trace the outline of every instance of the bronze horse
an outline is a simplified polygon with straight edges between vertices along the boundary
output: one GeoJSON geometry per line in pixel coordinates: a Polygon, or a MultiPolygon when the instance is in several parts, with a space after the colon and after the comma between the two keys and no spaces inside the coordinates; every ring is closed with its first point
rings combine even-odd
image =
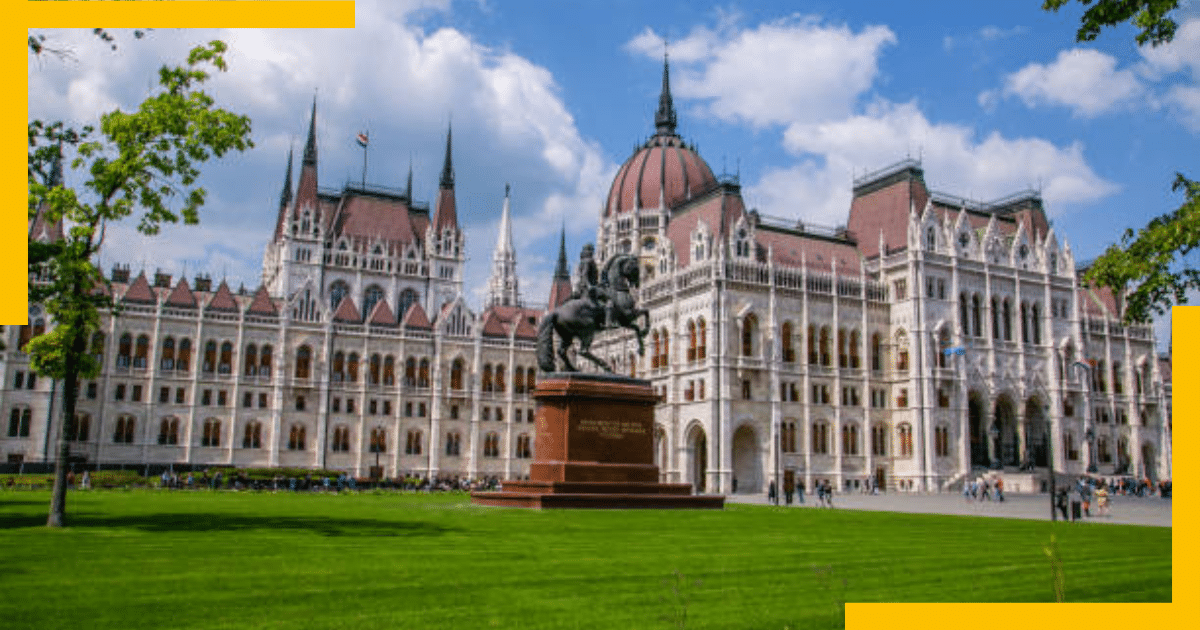
{"type": "Polygon", "coordinates": [[[644,355],[644,338],[649,328],[649,312],[637,307],[631,291],[640,285],[640,265],[635,257],[623,253],[610,259],[602,271],[599,285],[592,288],[588,295],[568,300],[544,316],[539,324],[537,347],[539,369],[543,372],[557,372],[554,357],[554,336],[559,340],[557,354],[563,364],[563,371],[574,372],[579,371],[569,358],[568,351],[575,340],[579,340],[578,354],[611,374],[612,368],[607,362],[591,353],[590,348],[596,333],[605,329],[606,305],[611,308],[611,321],[615,328],[626,328],[634,331],[638,344],[638,355],[644,355]],[[644,325],[637,325],[640,318],[644,325]]]}

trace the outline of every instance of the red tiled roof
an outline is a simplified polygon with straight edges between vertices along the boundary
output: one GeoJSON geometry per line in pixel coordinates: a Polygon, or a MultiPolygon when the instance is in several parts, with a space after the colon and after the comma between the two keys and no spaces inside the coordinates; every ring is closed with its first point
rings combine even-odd
{"type": "Polygon", "coordinates": [[[536,339],[537,333],[536,324],[541,313],[535,310],[511,306],[492,306],[482,314],[483,327],[483,335],[490,337],[508,337],[513,334],[514,329],[517,338],[526,339],[536,339]]]}
{"type": "Polygon", "coordinates": [[[269,316],[278,316],[278,310],[273,302],[264,286],[260,285],[254,296],[252,301],[246,312],[250,314],[269,316]]]}
{"type": "Polygon", "coordinates": [[[745,212],[744,202],[739,194],[733,194],[722,191],[702,199],[672,218],[667,227],[667,237],[671,240],[680,268],[685,267],[690,264],[692,232],[702,219],[714,237],[714,247],[718,247],[721,236],[729,233],[731,227],[745,212]],[[721,225],[722,208],[724,208],[724,225],[721,225]]]}
{"type": "Polygon", "coordinates": [[[508,337],[508,332],[507,328],[504,324],[497,316],[493,310],[488,310],[483,314],[482,335],[489,337],[508,337]]]}
{"type": "Polygon", "coordinates": [[[143,270],[129,286],[122,298],[123,301],[144,303],[151,304],[156,303],[156,297],[149,283],[143,270]]]}
{"type": "Polygon", "coordinates": [[[857,237],[859,251],[867,258],[879,254],[879,235],[882,230],[884,245],[890,249],[906,247],[909,215],[913,206],[920,212],[925,206],[929,195],[921,179],[914,177],[900,180],[878,190],[855,196],[852,202],[847,228],[857,237]]]}
{"type": "Polygon", "coordinates": [[[397,319],[388,305],[386,299],[379,301],[373,308],[368,320],[370,324],[384,326],[393,326],[397,324],[397,319]]]}
{"type": "Polygon", "coordinates": [[[358,323],[363,320],[351,297],[347,295],[341,302],[337,308],[333,316],[334,321],[349,323],[358,323]]]}
{"type": "Polygon", "coordinates": [[[418,302],[413,302],[402,319],[402,325],[407,328],[422,329],[432,329],[432,325],[423,308],[418,302]]]}
{"type": "Polygon", "coordinates": [[[238,306],[226,282],[223,279],[217,290],[207,305],[207,310],[230,311],[237,312],[238,306]]]}
{"type": "Polygon", "coordinates": [[[569,299],[572,288],[569,279],[555,279],[552,283],[548,304],[547,311],[553,310],[569,299]]]}
{"type": "Polygon", "coordinates": [[[792,267],[799,267],[804,263],[809,269],[823,271],[832,271],[832,263],[836,261],[838,274],[852,273],[857,274],[860,269],[861,261],[858,250],[850,243],[833,241],[814,236],[775,230],[761,226],[755,232],[756,240],[762,248],[771,248],[775,264],[792,267]]]}
{"type": "Polygon", "coordinates": [[[166,299],[166,304],[169,306],[187,308],[197,308],[197,301],[186,280],[182,277],[166,299]]]}
{"type": "Polygon", "coordinates": [[[662,134],[653,137],[625,162],[614,179],[604,209],[605,216],[631,211],[637,207],[659,207],[660,199],[670,208],[691,199],[716,185],[716,179],[707,163],[691,148],[685,146],[676,135],[662,134]]]}
{"type": "Polygon", "coordinates": [[[435,223],[434,227],[436,232],[440,233],[443,229],[450,228],[455,229],[458,225],[457,221],[455,193],[453,188],[440,188],[434,218],[435,223]]]}
{"type": "Polygon", "coordinates": [[[349,192],[342,200],[336,214],[334,230],[336,234],[364,241],[383,240],[389,247],[389,253],[395,253],[393,247],[398,244],[405,244],[420,240],[422,236],[413,224],[412,215],[405,203],[397,199],[357,194],[349,192]]]}
{"type": "Polygon", "coordinates": [[[1108,317],[1116,319],[1117,315],[1116,301],[1110,289],[1106,287],[1091,288],[1079,288],[1077,292],[1079,309],[1081,313],[1089,317],[1099,318],[1108,317]]]}

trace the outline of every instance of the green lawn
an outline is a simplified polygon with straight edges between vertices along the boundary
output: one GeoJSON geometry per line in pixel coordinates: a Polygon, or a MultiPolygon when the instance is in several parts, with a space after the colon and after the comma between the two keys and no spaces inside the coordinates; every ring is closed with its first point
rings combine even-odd
{"type": "Polygon", "coordinates": [[[131,491],[72,492],[68,499],[68,529],[55,531],[44,528],[49,492],[0,491],[0,625],[5,628],[671,628],[686,602],[686,628],[813,628],[842,626],[838,601],[1053,601],[1051,564],[1042,549],[1055,533],[1064,565],[1066,601],[1171,601],[1171,529],[1160,528],[734,505],[723,511],[534,511],[474,507],[464,495],[359,494],[351,495],[131,491]]]}

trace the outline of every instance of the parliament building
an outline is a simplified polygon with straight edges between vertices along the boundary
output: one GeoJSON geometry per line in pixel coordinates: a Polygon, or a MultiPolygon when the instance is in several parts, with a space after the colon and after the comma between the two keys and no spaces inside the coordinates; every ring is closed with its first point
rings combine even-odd
{"type": "MultiPolygon", "coordinates": [[[[1120,295],[1083,288],[1072,251],[1049,224],[1038,192],[1024,192],[985,204],[928,189],[921,163],[910,159],[855,179],[846,225],[830,229],[806,224],[801,199],[792,218],[768,217],[745,205],[737,176],[720,175],[678,134],[666,63],[653,134],[620,166],[598,215],[597,258],[629,253],[643,261],[639,304],[651,312],[644,357],[629,331],[604,332],[592,348],[620,373],[649,380],[661,397],[655,412],[655,458],[665,481],[692,483],[698,492],[765,492],[770,480],[806,486],[827,480],[841,490],[947,491],[981,475],[1003,475],[1011,491],[1040,491],[1049,473],[1167,479],[1171,475],[1170,361],[1159,357],[1152,327],[1120,323],[1120,295]]],[[[62,384],[33,374],[23,344],[54,324],[32,303],[27,326],[4,326],[0,356],[0,413],[9,414],[0,445],[9,465],[53,461],[58,431],[66,431],[73,461],[98,464],[323,468],[358,474],[517,478],[526,475],[534,453],[535,338],[540,315],[566,300],[573,284],[562,244],[547,303],[533,306],[520,295],[506,193],[486,300],[477,310],[465,300],[463,277],[467,239],[457,219],[451,133],[434,205],[413,200],[411,173],[405,189],[348,184],[338,191],[319,187],[315,102],[295,187],[291,155],[258,288],[237,290],[202,273],[186,279],[115,266],[109,279],[121,316],[105,316],[90,345],[104,369],[81,386],[76,419],[62,426],[62,384]]],[[[30,240],[61,239],[62,227],[37,216],[29,221],[30,240]]]]}

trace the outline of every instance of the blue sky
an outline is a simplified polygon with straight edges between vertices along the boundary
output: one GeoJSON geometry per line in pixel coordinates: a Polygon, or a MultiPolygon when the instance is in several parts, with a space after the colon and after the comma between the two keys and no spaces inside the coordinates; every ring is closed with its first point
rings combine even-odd
{"type": "Polygon", "coordinates": [[[600,207],[616,169],[650,133],[661,79],[662,37],[670,39],[672,86],[682,133],[717,172],[739,172],[747,202],[765,214],[832,226],[846,221],[852,177],[908,157],[921,157],[931,188],[985,201],[1030,188],[1041,189],[1057,234],[1070,245],[1078,261],[1093,258],[1124,231],[1180,204],[1168,187],[1178,169],[1200,177],[1195,158],[1200,131],[1200,11],[1193,1],[1176,13],[1181,28],[1173,45],[1138,50],[1130,26],[1106,30],[1096,43],[1074,44],[1081,7],[1045,13],[1037,0],[994,2],[761,2],[702,6],[693,2],[357,2],[357,29],[308,31],[157,30],[137,42],[126,34],[114,53],[85,31],[47,31],[47,35],[75,53],[73,60],[30,60],[29,116],[86,123],[114,107],[132,108],[147,93],[158,64],[182,59],[191,45],[218,37],[231,44],[230,71],[211,83],[218,101],[254,120],[255,150],[211,165],[204,176],[211,195],[200,226],[167,228],[156,238],[139,237],[128,224],[112,230],[103,262],[229,277],[233,285],[257,286],[263,248],[272,230],[288,148],[302,146],[311,100],[317,94],[321,185],[334,187],[361,176],[362,156],[353,135],[371,130],[369,182],[402,187],[411,160],[417,199],[433,199],[448,125],[453,120],[459,215],[468,237],[467,299],[477,307],[482,300],[506,181],[511,183],[518,268],[526,301],[544,303],[562,225],[571,257],[594,236],[600,207]]]}

